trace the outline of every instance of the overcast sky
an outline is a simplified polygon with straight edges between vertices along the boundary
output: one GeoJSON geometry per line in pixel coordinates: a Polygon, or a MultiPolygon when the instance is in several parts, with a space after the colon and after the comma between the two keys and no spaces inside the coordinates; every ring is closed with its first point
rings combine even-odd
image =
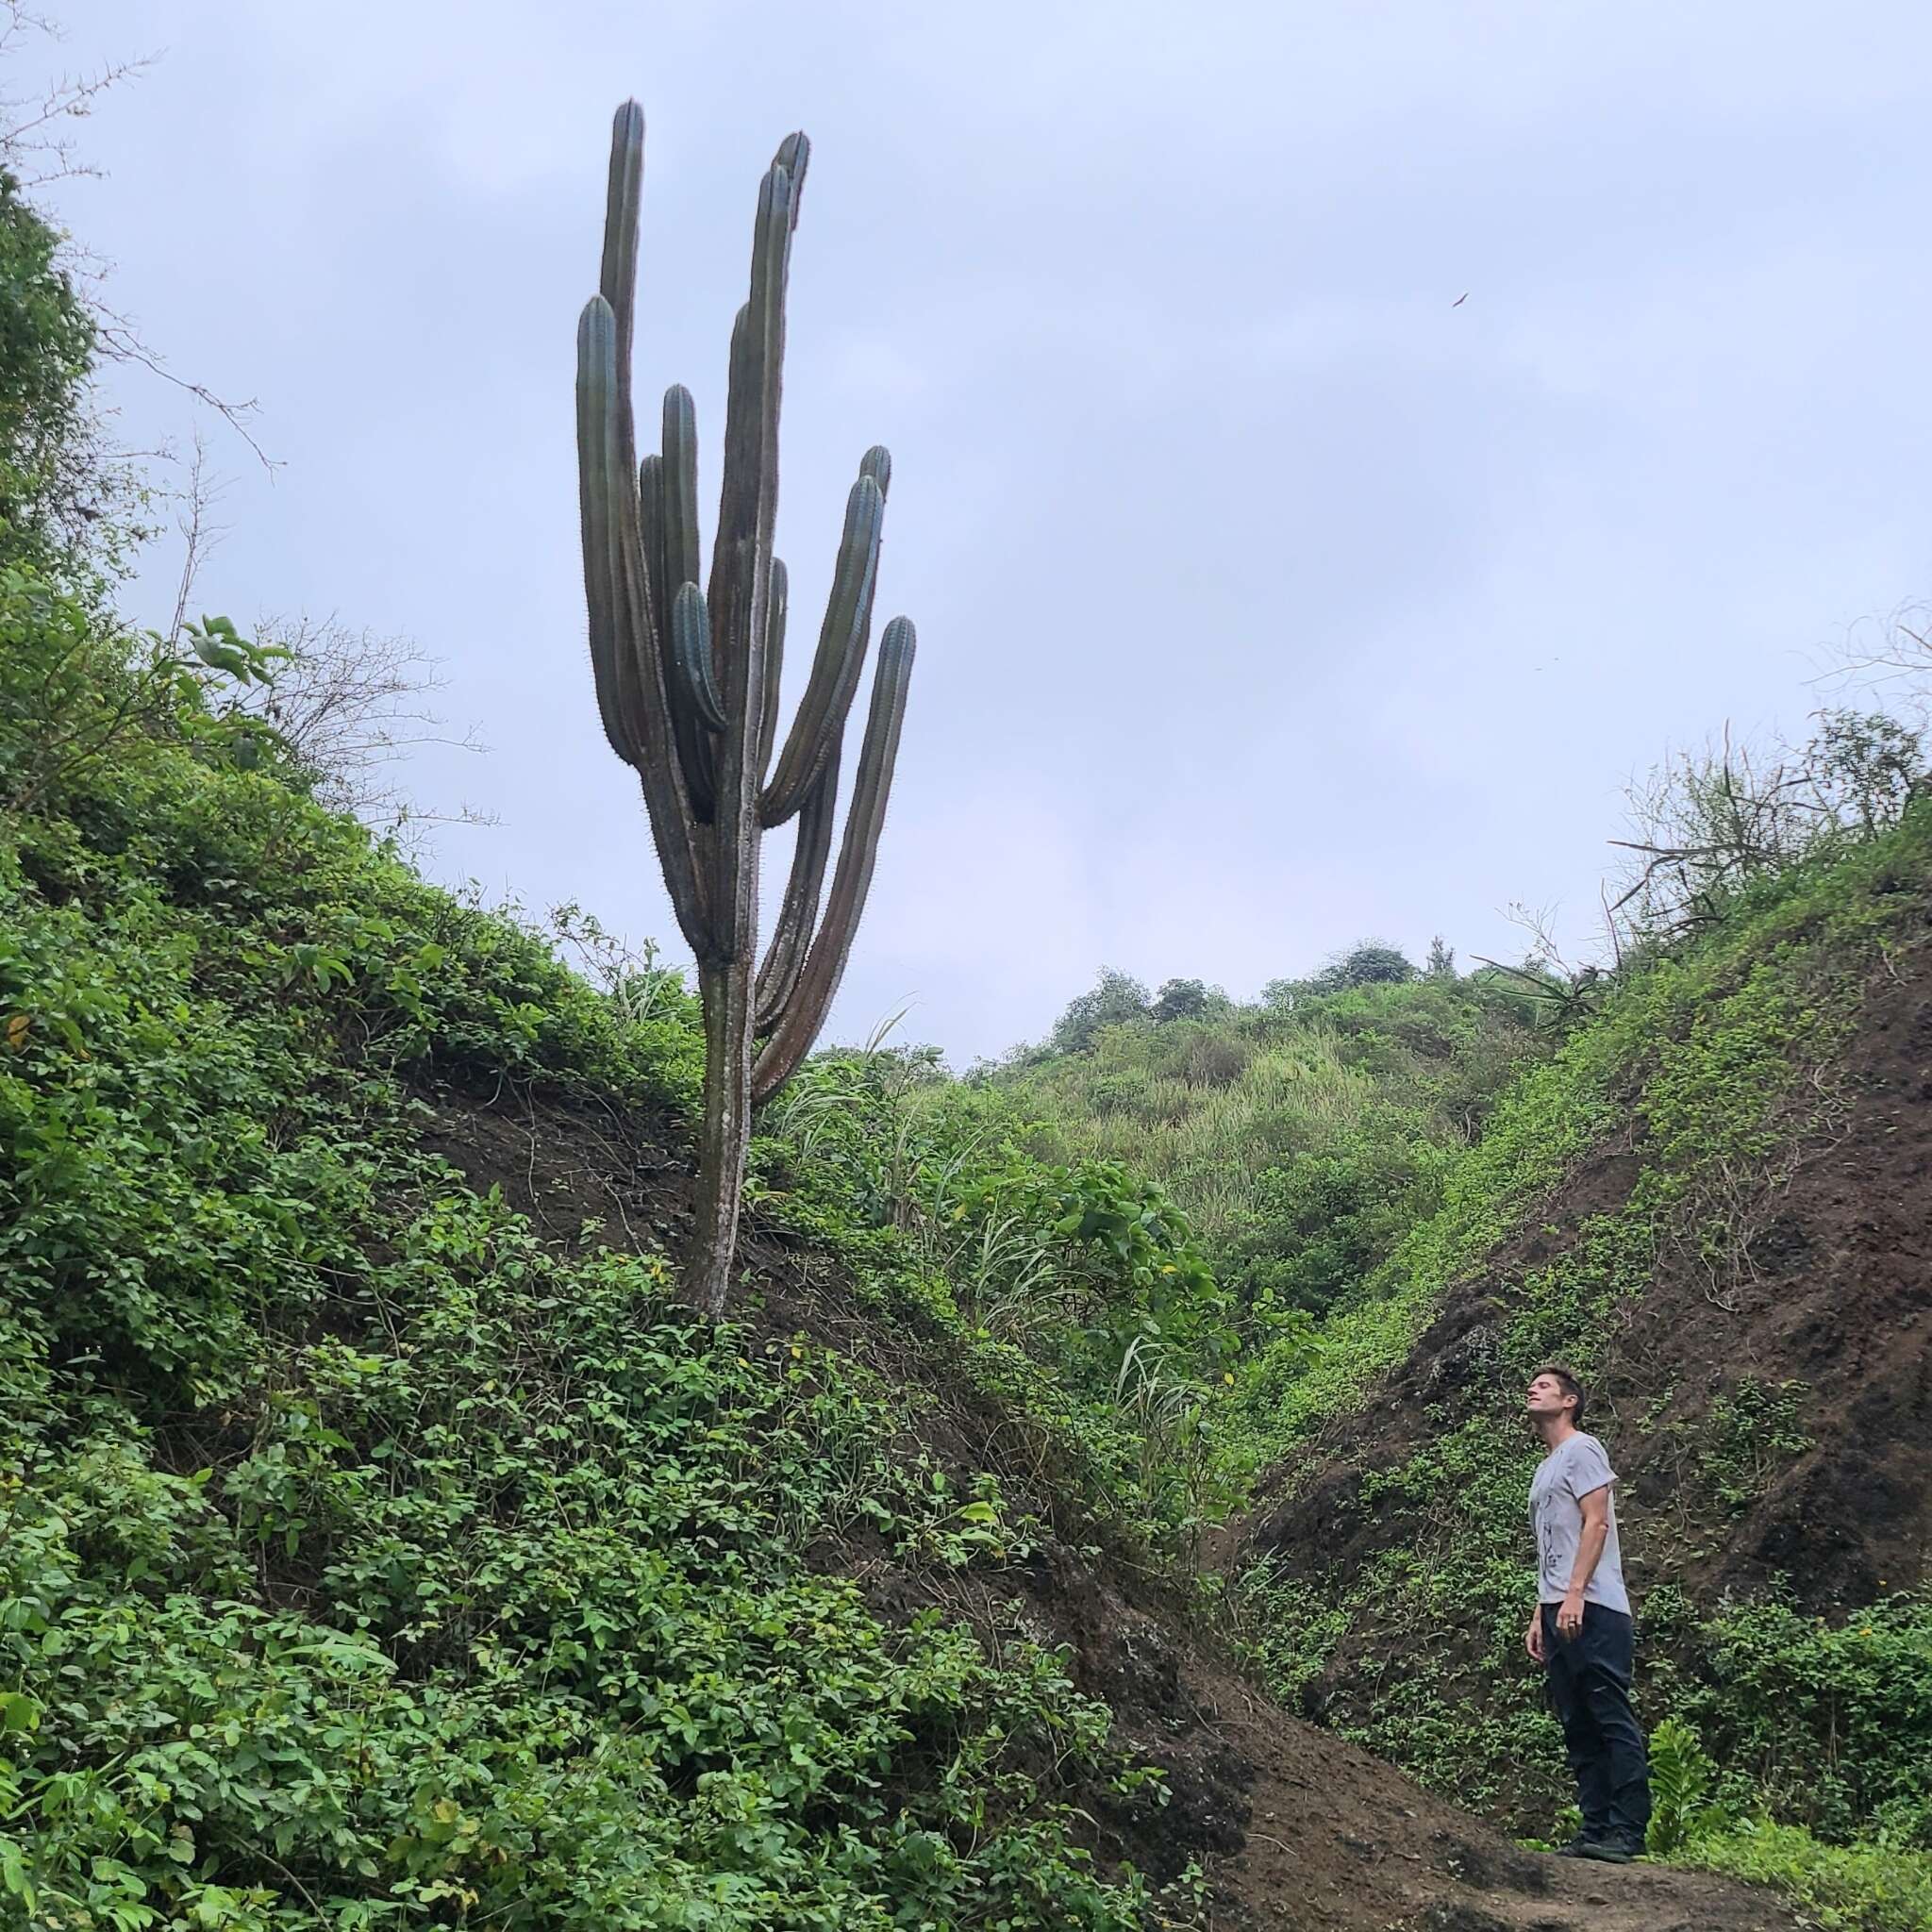
{"type": "MultiPolygon", "coordinates": [[[[116,263],[112,294],[183,376],[258,402],[274,479],[216,434],[228,529],[196,600],[237,618],[298,609],[414,637],[446,666],[445,712],[478,730],[488,755],[425,754],[408,781],[428,805],[468,801],[500,823],[437,833],[429,869],[538,908],[574,898],[625,933],[675,939],[634,779],[603,744],[584,646],[571,415],[575,316],[594,284],[610,109],[634,92],[648,114],[639,388],[692,387],[713,492],[728,327],[743,292],[757,179],[788,129],[815,142],[793,271],[779,546],[793,573],[793,674],[806,662],[857,458],[876,440],[895,456],[879,610],[914,616],[922,645],[874,898],[830,1031],[850,1038],[910,998],[906,1036],[940,1041],[958,1064],[1040,1033],[1104,961],[1147,979],[1202,975],[1243,995],[1365,935],[1519,956],[1507,904],[1556,905],[1569,935],[1589,927],[1628,773],[1718,725],[1801,727],[1817,650],[1931,589],[1932,8],[1897,4],[1596,0],[903,5],[339,0],[325,8],[222,0],[86,0],[52,64],[159,54],[80,130],[106,176],[58,192],[75,233],[116,263]]],[[[131,443],[192,433],[181,392],[128,371],[112,385],[131,443]]],[[[138,615],[163,618],[180,557],[163,544],[131,595],[138,615]]]]}

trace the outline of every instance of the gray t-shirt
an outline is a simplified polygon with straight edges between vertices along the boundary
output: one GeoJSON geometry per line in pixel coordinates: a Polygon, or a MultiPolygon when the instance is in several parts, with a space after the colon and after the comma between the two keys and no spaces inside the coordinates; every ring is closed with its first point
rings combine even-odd
{"type": "MultiPolygon", "coordinates": [[[[1529,1512],[1538,1550],[1540,1601],[1558,1604],[1568,1592],[1584,1524],[1580,1498],[1618,1481],[1603,1447],[1594,1437],[1579,1432],[1565,1439],[1540,1464],[1530,1491],[1529,1512]]],[[[1607,1537],[1600,1558],[1584,1593],[1585,1600],[1628,1615],[1631,1607],[1624,1583],[1613,1492],[1609,1501],[1607,1537]]]]}

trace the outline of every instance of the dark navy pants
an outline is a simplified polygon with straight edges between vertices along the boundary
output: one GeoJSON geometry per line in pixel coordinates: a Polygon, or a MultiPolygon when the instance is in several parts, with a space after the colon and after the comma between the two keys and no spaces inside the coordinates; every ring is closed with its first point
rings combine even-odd
{"type": "Polygon", "coordinates": [[[1631,1616],[1587,1602],[1582,1628],[1574,1640],[1557,1635],[1557,1606],[1545,1603],[1541,1609],[1547,1679],[1575,1779],[1586,1834],[1642,1840],[1651,1810],[1645,1740],[1631,1705],[1633,1626],[1631,1616]]]}

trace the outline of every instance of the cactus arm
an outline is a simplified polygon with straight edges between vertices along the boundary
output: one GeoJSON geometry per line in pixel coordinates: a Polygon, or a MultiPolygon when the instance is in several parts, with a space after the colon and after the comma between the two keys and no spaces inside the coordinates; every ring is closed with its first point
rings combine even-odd
{"type": "Polygon", "coordinates": [[[841,739],[866,654],[883,525],[884,496],[874,475],[863,470],[849,493],[834,580],[808,686],[774,774],[760,800],[760,822],[769,828],[783,824],[798,810],[832,748],[841,739]]]}
{"type": "Polygon", "coordinates": [[[756,1060],[753,1074],[753,1106],[761,1105],[788,1080],[811,1046],[835,996],[868,895],[891,783],[916,643],[914,626],[904,617],[892,620],[881,639],[874,692],[839,860],[822,925],[811,944],[793,994],[756,1060]]]}
{"type": "Polygon", "coordinates": [[[664,507],[659,555],[663,558],[661,582],[667,586],[664,596],[668,601],[681,585],[702,583],[702,569],[697,491],[698,476],[695,408],[691,394],[682,385],[674,385],[665,391],[662,408],[662,461],[664,479],[664,507]]]}
{"type": "Polygon", "coordinates": [[[590,644],[597,701],[607,739],[619,758],[635,768],[641,756],[634,709],[622,668],[613,504],[604,481],[606,416],[600,366],[607,353],[603,339],[609,327],[608,305],[599,296],[584,308],[578,330],[577,432],[581,536],[584,561],[590,644]]]}
{"type": "Polygon", "coordinates": [[[789,608],[789,575],[782,559],[773,558],[768,587],[764,677],[764,702],[756,764],[760,781],[769,768],[775,738],[780,697],[783,657],[789,608]]]}
{"type": "Polygon", "coordinates": [[[774,162],[761,183],[754,240],[750,294],[735,324],[730,363],[718,534],[721,555],[741,541],[769,544],[775,517],[777,429],[785,328],[784,309],[791,240],[791,182],[786,171],[774,162]]]}
{"type": "MultiPolygon", "coordinates": [[[[599,290],[611,309],[615,341],[616,426],[627,470],[637,465],[631,379],[645,125],[641,106],[634,98],[623,104],[613,116],[599,290]]],[[[669,593],[657,580],[656,551],[644,547],[641,553],[647,629],[634,640],[635,648],[663,649],[655,627],[665,616],[669,593]]],[[[617,525],[613,523],[613,541],[619,541],[617,525]]],[[[640,530],[644,517],[639,510],[640,530]]]]}
{"type": "Polygon", "coordinates": [[[694,583],[683,584],[672,607],[672,658],[669,690],[674,734],[680,764],[695,817],[708,824],[715,813],[715,761],[713,737],[727,727],[713,677],[708,620],[703,594],[694,583]]]}
{"type": "MultiPolygon", "coordinates": [[[[613,119],[599,290],[611,308],[615,335],[616,425],[626,469],[637,464],[631,378],[645,125],[641,106],[633,98],[619,108],[613,119]]],[[[633,636],[627,657],[637,660],[642,653],[659,654],[667,647],[659,629],[667,618],[670,592],[658,567],[658,550],[652,527],[659,507],[645,494],[646,483],[640,470],[636,542],[644,610],[644,628],[633,636]]],[[[635,673],[640,702],[647,701],[655,687],[640,659],[635,673]]],[[[621,516],[612,525],[611,541],[621,541],[621,516]]]]}
{"type": "Polygon", "coordinates": [[[730,960],[751,958],[756,934],[758,844],[758,741],[763,719],[766,618],[777,484],[777,439],[792,210],[791,176],[774,162],[761,184],[754,239],[750,295],[735,333],[711,605],[713,662],[726,729],[716,739],[716,839],[712,841],[711,922],[715,958],[730,960]]]}
{"type": "Polygon", "coordinates": [[[580,508],[592,658],[600,707],[613,749],[641,774],[649,741],[647,691],[639,674],[625,555],[623,489],[615,479],[625,462],[620,424],[621,399],[614,386],[614,325],[608,303],[594,296],[580,317],[578,339],[578,436],[580,465],[580,508]]]}
{"type": "Polygon", "coordinates": [[[587,305],[579,324],[578,387],[580,481],[587,598],[592,627],[591,653],[600,701],[613,746],[638,771],[679,927],[695,951],[708,928],[707,886],[699,864],[695,830],[675,763],[666,695],[643,574],[636,479],[624,425],[625,401],[617,383],[617,328],[611,306],[599,294],[587,305]]]}
{"type": "Polygon", "coordinates": [[[832,841],[841,758],[837,746],[798,814],[795,845],[785,894],[757,984],[756,1032],[761,1037],[774,1031],[794,993],[813,934],[832,841]]]}
{"type": "MultiPolygon", "coordinates": [[[[615,380],[628,410],[633,340],[639,223],[641,195],[645,123],[641,104],[630,98],[617,109],[613,121],[599,291],[612,309],[616,333],[615,380]]],[[[633,434],[626,421],[626,436],[633,434]]]]}
{"type": "Polygon", "coordinates": [[[680,694],[688,701],[696,719],[711,732],[723,732],[726,724],[712,672],[708,618],[703,594],[694,583],[687,582],[680,590],[673,607],[674,662],[680,683],[680,694]]]}
{"type": "MultiPolygon", "coordinates": [[[[719,551],[744,538],[755,541],[762,564],[769,564],[777,494],[777,438],[785,337],[785,307],[791,240],[797,222],[810,144],[800,132],[783,141],[761,183],[754,238],[750,295],[734,329],[719,525],[719,551]]],[[[762,571],[752,586],[761,608],[766,587],[762,571]]]]}

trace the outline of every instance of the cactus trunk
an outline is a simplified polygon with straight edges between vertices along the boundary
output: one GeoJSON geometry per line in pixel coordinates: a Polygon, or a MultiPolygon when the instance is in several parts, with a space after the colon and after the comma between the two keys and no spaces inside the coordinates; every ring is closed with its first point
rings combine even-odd
{"type": "Polygon", "coordinates": [[[726,1306],[735,1250],[752,1110],[752,1074],[754,977],[750,960],[741,959],[698,967],[706,1042],[705,1112],[701,1131],[697,1220],[686,1273],[687,1295],[712,1320],[721,1318],[726,1306]]]}
{"type": "Polygon", "coordinates": [[[833,888],[824,896],[844,729],[867,656],[891,458],[881,446],[867,450],[851,494],[819,648],[796,719],[778,751],[777,703],[788,591],[784,565],[772,554],[778,484],[777,447],[790,253],[810,147],[802,134],[782,142],[758,192],[749,293],[733,331],[719,519],[708,588],[701,587],[695,413],[688,391],[675,385],[664,397],[660,452],[638,457],[630,382],[644,119],[635,101],[619,108],[613,128],[601,284],[579,321],[577,393],[581,513],[591,652],[601,720],[613,751],[638,773],[673,909],[696,958],[707,1048],[696,1226],[685,1275],[688,1296],[715,1320],[728,1302],[752,1112],[790,1078],[817,1037],[849,955],[874,871],[905,709],[915,640],[906,618],[887,625],[833,888]],[[761,834],[802,813],[796,853],[770,952],[757,960],[761,834]]]}

